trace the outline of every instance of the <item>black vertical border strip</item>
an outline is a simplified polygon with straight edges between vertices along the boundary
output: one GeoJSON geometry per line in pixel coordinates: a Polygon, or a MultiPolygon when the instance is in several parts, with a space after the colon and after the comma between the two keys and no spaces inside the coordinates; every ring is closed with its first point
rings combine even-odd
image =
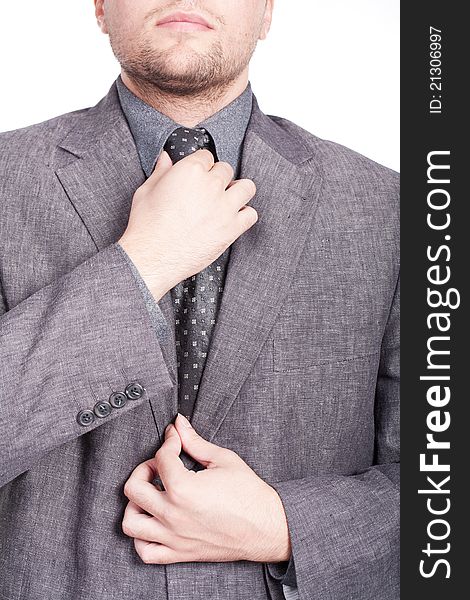
{"type": "MultiPolygon", "coordinates": [[[[470,567],[467,563],[468,499],[466,492],[470,454],[469,406],[470,398],[466,385],[466,373],[470,373],[470,352],[468,339],[470,335],[468,303],[469,287],[470,232],[468,219],[470,196],[466,179],[470,169],[467,165],[470,99],[463,94],[469,68],[469,26],[463,14],[466,6],[462,3],[429,1],[401,3],[401,194],[402,200],[401,229],[402,281],[401,423],[402,427],[401,600],[423,598],[448,600],[467,595],[466,582],[470,567]],[[419,464],[420,454],[426,452],[427,417],[433,409],[427,401],[427,389],[436,383],[420,380],[421,375],[450,375],[450,381],[440,383],[449,386],[451,397],[447,406],[440,408],[443,421],[448,410],[451,420],[448,430],[435,434],[435,439],[450,442],[450,449],[439,450],[439,463],[450,464],[450,472],[422,473],[419,464]],[[442,91],[430,90],[430,26],[442,30],[442,91]],[[427,182],[428,152],[449,150],[451,155],[435,161],[450,164],[450,184],[434,185],[427,182]],[[428,371],[427,366],[427,341],[433,335],[450,336],[449,342],[441,342],[441,349],[450,349],[450,356],[442,355],[438,364],[450,364],[450,370],[428,371]],[[433,310],[427,303],[427,287],[445,292],[451,287],[459,291],[460,307],[453,309],[442,307],[433,310]],[[431,210],[427,203],[428,192],[435,187],[449,191],[451,199],[448,209],[440,212],[431,210]],[[450,313],[451,326],[447,333],[439,333],[435,326],[429,329],[426,321],[429,314],[440,311],[450,313]],[[448,537],[440,541],[429,539],[428,528],[432,519],[445,519],[451,528],[448,537]],[[430,284],[427,278],[427,269],[437,263],[444,273],[447,265],[451,274],[449,283],[438,286],[430,284]],[[430,475],[438,484],[448,475],[449,494],[420,495],[417,490],[432,488],[425,478],[430,475]],[[447,211],[452,221],[446,231],[434,231],[425,224],[429,212],[443,220],[447,211]],[[426,255],[428,245],[434,250],[446,244],[452,254],[446,262],[447,251],[442,251],[441,258],[431,263],[426,255]],[[433,95],[442,96],[442,114],[429,114],[429,103],[433,95]],[[445,508],[450,499],[450,510],[441,516],[429,514],[427,506],[428,497],[435,509],[445,508]],[[419,572],[421,559],[425,561],[423,569],[429,574],[436,567],[434,575],[426,579],[419,572]],[[423,554],[428,545],[443,553],[423,554]],[[438,559],[448,560],[450,577],[445,563],[435,564],[438,559]]],[[[444,536],[447,530],[444,524],[436,524],[430,527],[434,536],[444,536]]],[[[428,463],[435,451],[428,450],[428,463]]]]}

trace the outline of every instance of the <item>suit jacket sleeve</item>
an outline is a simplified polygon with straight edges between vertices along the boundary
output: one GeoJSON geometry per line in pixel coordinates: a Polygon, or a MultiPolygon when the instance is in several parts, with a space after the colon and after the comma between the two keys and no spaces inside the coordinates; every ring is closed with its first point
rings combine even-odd
{"type": "MultiPolygon", "coordinates": [[[[362,600],[398,600],[399,595],[399,294],[398,282],[382,343],[380,363],[377,381],[375,404],[375,463],[366,471],[346,476],[333,474],[271,483],[280,495],[286,513],[295,563],[296,582],[300,600],[321,599],[344,600],[354,598],[362,600]]],[[[283,563],[268,563],[268,571],[275,575],[283,563]]]]}
{"type": "Polygon", "coordinates": [[[116,241],[7,311],[6,299],[2,298],[3,313],[0,319],[0,487],[27,470],[49,451],[126,413],[142,403],[171,389],[173,384],[162,353],[161,343],[166,340],[170,330],[161,312],[152,325],[146,305],[124,252],[116,241]],[[140,383],[146,390],[137,400],[129,400],[121,409],[115,409],[105,418],[96,417],[90,425],[85,426],[78,424],[77,415],[83,409],[92,409],[98,401],[108,400],[112,391],[123,391],[132,382],[140,383]]]}

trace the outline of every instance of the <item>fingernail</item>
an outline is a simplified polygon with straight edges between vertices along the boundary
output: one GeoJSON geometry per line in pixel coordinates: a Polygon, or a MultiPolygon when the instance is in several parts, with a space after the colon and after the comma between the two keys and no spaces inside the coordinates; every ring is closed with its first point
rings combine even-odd
{"type": "Polygon", "coordinates": [[[172,426],[172,423],[171,423],[167,425],[165,429],[165,434],[167,434],[172,426]]]}
{"type": "Polygon", "coordinates": [[[180,418],[180,420],[185,427],[191,428],[192,426],[186,417],[180,413],[178,413],[178,418],[180,418]]]}

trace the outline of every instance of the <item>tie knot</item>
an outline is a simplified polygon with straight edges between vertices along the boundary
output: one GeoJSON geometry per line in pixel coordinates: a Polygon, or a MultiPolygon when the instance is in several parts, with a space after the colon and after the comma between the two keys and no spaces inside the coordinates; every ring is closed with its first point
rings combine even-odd
{"type": "Polygon", "coordinates": [[[202,148],[208,148],[212,153],[216,161],[218,160],[213,139],[209,132],[203,127],[197,128],[179,127],[171,133],[166,142],[163,149],[167,152],[174,163],[188,155],[202,148]]]}

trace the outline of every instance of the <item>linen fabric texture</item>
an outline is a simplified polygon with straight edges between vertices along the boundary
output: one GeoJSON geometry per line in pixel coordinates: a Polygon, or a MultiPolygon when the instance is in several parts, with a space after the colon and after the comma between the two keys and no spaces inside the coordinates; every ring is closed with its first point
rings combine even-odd
{"type": "MultiPolygon", "coordinates": [[[[274,575],[279,564],[251,562],[144,564],[120,526],[127,501],[122,488],[135,466],[154,455],[178,409],[172,301],[169,292],[158,302],[161,320],[157,331],[131,267],[116,243],[126,227],[133,193],[146,178],[114,84],[98,105],[0,136],[0,402],[0,595],[10,600],[63,600],[142,599],[284,600],[283,586],[274,575]],[[77,414],[133,382],[143,385],[146,393],[86,427],[77,423],[77,414]]],[[[258,190],[250,203],[259,213],[258,222],[233,243],[219,315],[191,423],[203,438],[236,451],[280,496],[288,517],[299,600],[395,600],[399,598],[399,250],[398,174],[340,145],[319,138],[285,118],[264,114],[253,94],[252,110],[243,143],[240,176],[254,179],[258,190]]],[[[184,465],[196,469],[193,459],[182,454],[184,465]]]]}

